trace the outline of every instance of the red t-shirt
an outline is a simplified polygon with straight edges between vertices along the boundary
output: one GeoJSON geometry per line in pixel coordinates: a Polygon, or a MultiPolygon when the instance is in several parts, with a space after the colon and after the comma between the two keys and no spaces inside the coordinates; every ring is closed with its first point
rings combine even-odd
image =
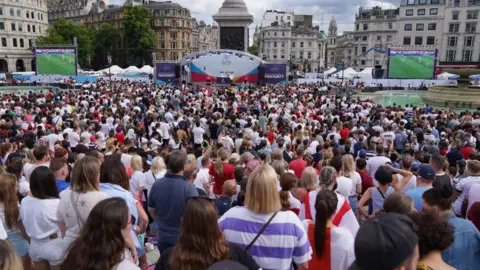
{"type": "Polygon", "coordinates": [[[365,194],[363,193],[370,187],[374,186],[372,177],[366,172],[364,171],[357,171],[361,177],[362,185],[362,190],[361,194],[365,194]]]}
{"type": "Polygon", "coordinates": [[[119,141],[117,142],[121,145],[123,145],[125,140],[125,135],[122,131],[122,133],[117,133],[113,136],[119,141]]]}
{"type": "Polygon", "coordinates": [[[228,180],[235,179],[235,168],[231,165],[227,163],[223,162],[224,167],[223,172],[223,177],[219,177],[219,176],[215,170],[215,164],[212,163],[209,169],[209,175],[212,175],[214,182],[214,184],[213,191],[215,195],[221,195],[222,193],[222,187],[224,182],[228,180]]]}
{"type": "Polygon", "coordinates": [[[344,140],[348,139],[349,133],[350,135],[350,130],[346,128],[342,128],[344,129],[341,129],[339,135],[340,133],[341,138],[346,139],[344,140]]]}
{"type": "Polygon", "coordinates": [[[459,150],[463,155],[465,160],[469,160],[470,156],[470,152],[471,153],[475,151],[473,148],[469,147],[463,147],[459,150]]]}
{"type": "Polygon", "coordinates": [[[303,172],[307,165],[307,163],[305,160],[301,160],[298,159],[291,161],[289,165],[289,169],[293,170],[296,176],[296,177],[300,179],[302,176],[303,172]]]}

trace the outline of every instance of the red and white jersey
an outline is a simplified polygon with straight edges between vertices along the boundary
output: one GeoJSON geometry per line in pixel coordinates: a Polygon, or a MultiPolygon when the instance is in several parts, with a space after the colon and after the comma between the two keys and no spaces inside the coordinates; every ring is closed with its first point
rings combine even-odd
{"type": "Polygon", "coordinates": [[[289,195],[290,209],[288,209],[299,215],[300,209],[302,204],[301,203],[298,199],[296,199],[289,191],[289,195]]]}
{"type": "Polygon", "coordinates": [[[303,220],[303,224],[308,235],[312,250],[312,258],[308,263],[309,269],[334,270],[348,270],[350,266],[355,260],[354,245],[354,238],[348,229],[337,227],[329,227],[325,228],[325,240],[323,248],[323,253],[321,258],[318,258],[316,254],[315,239],[315,224],[310,220],[303,220]]]}
{"type": "MultiPolygon", "coordinates": [[[[350,231],[354,238],[359,230],[359,224],[351,208],[347,199],[336,192],[338,200],[337,209],[333,217],[333,224],[338,227],[344,228],[350,231]]],[[[317,195],[320,190],[318,189],[306,194],[305,198],[300,210],[299,218],[302,220],[306,219],[315,220],[316,211],[315,208],[315,202],[317,195]]]]}

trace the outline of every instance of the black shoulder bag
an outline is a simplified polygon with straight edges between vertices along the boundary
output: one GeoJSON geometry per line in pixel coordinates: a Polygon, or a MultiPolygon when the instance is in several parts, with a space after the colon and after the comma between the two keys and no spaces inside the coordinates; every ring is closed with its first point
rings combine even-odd
{"type": "Polygon", "coordinates": [[[260,231],[259,231],[255,237],[245,249],[245,251],[248,251],[265,230],[274,218],[278,213],[280,211],[276,211],[263,226],[260,231]]]}

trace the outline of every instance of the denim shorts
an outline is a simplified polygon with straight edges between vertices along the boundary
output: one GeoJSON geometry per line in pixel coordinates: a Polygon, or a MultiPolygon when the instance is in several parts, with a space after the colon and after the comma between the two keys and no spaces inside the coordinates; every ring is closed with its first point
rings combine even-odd
{"type": "Polygon", "coordinates": [[[351,208],[354,213],[357,211],[358,205],[358,200],[356,196],[349,196],[348,199],[349,203],[351,208]]]}
{"type": "Polygon", "coordinates": [[[15,232],[7,232],[7,239],[12,245],[15,249],[17,254],[20,258],[26,255],[27,255],[29,248],[29,244],[27,240],[24,237],[21,232],[17,231],[13,231],[15,232]]]}

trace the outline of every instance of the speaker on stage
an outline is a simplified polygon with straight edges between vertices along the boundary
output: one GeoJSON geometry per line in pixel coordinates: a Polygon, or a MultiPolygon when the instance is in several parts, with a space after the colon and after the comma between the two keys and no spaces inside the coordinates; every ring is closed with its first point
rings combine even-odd
{"type": "Polygon", "coordinates": [[[176,78],[180,78],[181,74],[180,69],[180,67],[181,66],[177,65],[175,67],[175,74],[176,78]]]}
{"type": "Polygon", "coordinates": [[[263,80],[264,78],[264,74],[265,76],[264,72],[264,68],[265,67],[261,66],[259,68],[259,80],[263,80]]]}

